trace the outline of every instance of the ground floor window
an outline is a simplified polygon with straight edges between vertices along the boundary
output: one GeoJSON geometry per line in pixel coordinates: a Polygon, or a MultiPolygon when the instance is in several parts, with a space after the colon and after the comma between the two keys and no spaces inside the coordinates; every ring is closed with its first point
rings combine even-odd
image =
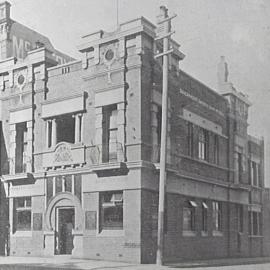
{"type": "Polygon", "coordinates": [[[215,200],[212,204],[213,222],[213,227],[214,231],[222,231],[222,206],[221,202],[217,202],[215,200]]]}
{"type": "Polygon", "coordinates": [[[260,212],[250,211],[249,214],[249,218],[250,234],[253,235],[261,235],[261,214],[260,212]]]}
{"type": "Polygon", "coordinates": [[[116,230],[123,229],[123,191],[116,191],[110,192],[112,191],[108,192],[102,192],[100,195],[100,230],[116,230]]]}
{"type": "Polygon", "coordinates": [[[14,199],[14,232],[17,231],[30,231],[31,229],[31,204],[31,197],[20,197],[14,199]]]}
{"type": "Polygon", "coordinates": [[[183,208],[183,231],[195,231],[195,210],[197,206],[196,202],[192,201],[188,201],[183,208]]]}
{"type": "Polygon", "coordinates": [[[208,204],[207,206],[206,202],[202,202],[202,230],[203,232],[207,232],[208,230],[208,204]]]}

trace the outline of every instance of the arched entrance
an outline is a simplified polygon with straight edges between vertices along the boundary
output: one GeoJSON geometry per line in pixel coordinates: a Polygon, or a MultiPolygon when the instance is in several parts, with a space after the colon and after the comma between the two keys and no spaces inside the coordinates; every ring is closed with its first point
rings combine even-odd
{"type": "Polygon", "coordinates": [[[83,218],[83,213],[82,209],[81,204],[78,198],[72,194],[68,192],[62,192],[64,193],[59,193],[49,201],[45,215],[45,238],[47,238],[45,249],[49,249],[50,248],[54,250],[54,255],[72,254],[75,247],[74,235],[74,231],[82,230],[83,218]]]}

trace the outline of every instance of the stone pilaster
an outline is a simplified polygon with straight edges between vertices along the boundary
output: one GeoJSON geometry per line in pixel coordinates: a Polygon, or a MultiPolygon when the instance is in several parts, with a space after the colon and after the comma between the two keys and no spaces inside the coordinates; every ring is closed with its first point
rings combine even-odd
{"type": "Polygon", "coordinates": [[[117,134],[117,142],[121,144],[121,145],[117,146],[117,160],[120,161],[124,161],[125,159],[125,119],[125,104],[124,102],[122,103],[118,103],[117,106],[117,111],[118,109],[117,116],[117,129],[118,127],[117,134]]]}
{"type": "Polygon", "coordinates": [[[27,144],[26,161],[26,171],[28,172],[32,172],[32,163],[33,145],[33,123],[32,121],[28,121],[27,124],[27,144]]]}
{"type": "Polygon", "coordinates": [[[99,158],[98,162],[101,163],[102,163],[102,116],[102,107],[96,107],[95,110],[96,119],[95,124],[96,130],[95,139],[95,143],[98,147],[99,151],[99,158]]]}
{"type": "Polygon", "coordinates": [[[16,124],[10,124],[10,143],[9,160],[10,174],[15,174],[15,166],[16,148],[16,124]]]}
{"type": "Polygon", "coordinates": [[[55,146],[57,142],[57,124],[56,119],[52,119],[52,146],[55,146]]]}

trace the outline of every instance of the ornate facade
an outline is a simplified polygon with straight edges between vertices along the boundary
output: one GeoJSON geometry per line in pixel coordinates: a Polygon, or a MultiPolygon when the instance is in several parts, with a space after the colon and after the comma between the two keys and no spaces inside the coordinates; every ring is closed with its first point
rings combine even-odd
{"type": "MultiPolygon", "coordinates": [[[[81,53],[81,61],[74,60],[61,54],[66,63],[59,64],[57,54],[46,42],[40,40],[20,57],[16,53],[3,55],[0,64],[0,102],[2,131],[1,144],[1,178],[8,207],[6,222],[8,230],[7,244],[10,256],[54,256],[68,253],[73,257],[116,260],[148,263],[155,261],[157,234],[159,159],[161,116],[162,69],[160,60],[154,60],[154,54],[162,49],[161,43],[155,43],[156,27],[143,17],[122,24],[112,34],[101,31],[84,36],[78,48],[81,53]]],[[[174,50],[170,59],[166,197],[165,230],[165,260],[238,256],[263,256],[263,193],[264,189],[263,140],[254,138],[247,134],[247,124],[249,100],[228,81],[228,70],[224,59],[219,63],[219,94],[178,68],[184,56],[179,50],[179,43],[170,41],[174,50]]],[[[2,53],[10,47],[10,38],[2,38],[2,53]]],[[[9,29],[7,20],[2,20],[3,29],[9,29]]],[[[1,7],[10,8],[6,1],[1,7]]]]}

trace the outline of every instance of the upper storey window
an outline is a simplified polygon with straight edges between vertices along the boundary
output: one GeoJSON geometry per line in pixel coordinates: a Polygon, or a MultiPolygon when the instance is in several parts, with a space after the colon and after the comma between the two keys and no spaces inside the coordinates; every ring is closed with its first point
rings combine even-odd
{"type": "Polygon", "coordinates": [[[117,152],[118,148],[117,139],[117,133],[118,129],[117,120],[117,109],[116,105],[112,105],[108,106],[104,106],[103,109],[103,120],[102,127],[103,131],[102,136],[102,161],[105,162],[112,161],[116,161],[117,159],[117,152]]]}
{"type": "Polygon", "coordinates": [[[75,143],[75,117],[71,116],[73,115],[67,114],[69,115],[65,115],[59,116],[56,120],[57,124],[56,133],[56,143],[62,142],[75,143]]]}
{"type": "Polygon", "coordinates": [[[208,132],[205,130],[204,129],[200,129],[199,131],[198,150],[198,158],[203,160],[207,160],[208,158],[208,132]]]}
{"type": "Polygon", "coordinates": [[[64,114],[66,115],[61,115],[56,117],[52,119],[47,120],[47,147],[51,147],[55,145],[60,142],[74,143],[78,143],[82,141],[82,132],[81,134],[82,126],[82,115],[80,114],[64,114]]]}
{"type": "Polygon", "coordinates": [[[27,154],[27,127],[26,122],[21,122],[23,123],[17,123],[16,126],[16,143],[15,162],[15,173],[19,173],[26,172],[27,154]]]}

